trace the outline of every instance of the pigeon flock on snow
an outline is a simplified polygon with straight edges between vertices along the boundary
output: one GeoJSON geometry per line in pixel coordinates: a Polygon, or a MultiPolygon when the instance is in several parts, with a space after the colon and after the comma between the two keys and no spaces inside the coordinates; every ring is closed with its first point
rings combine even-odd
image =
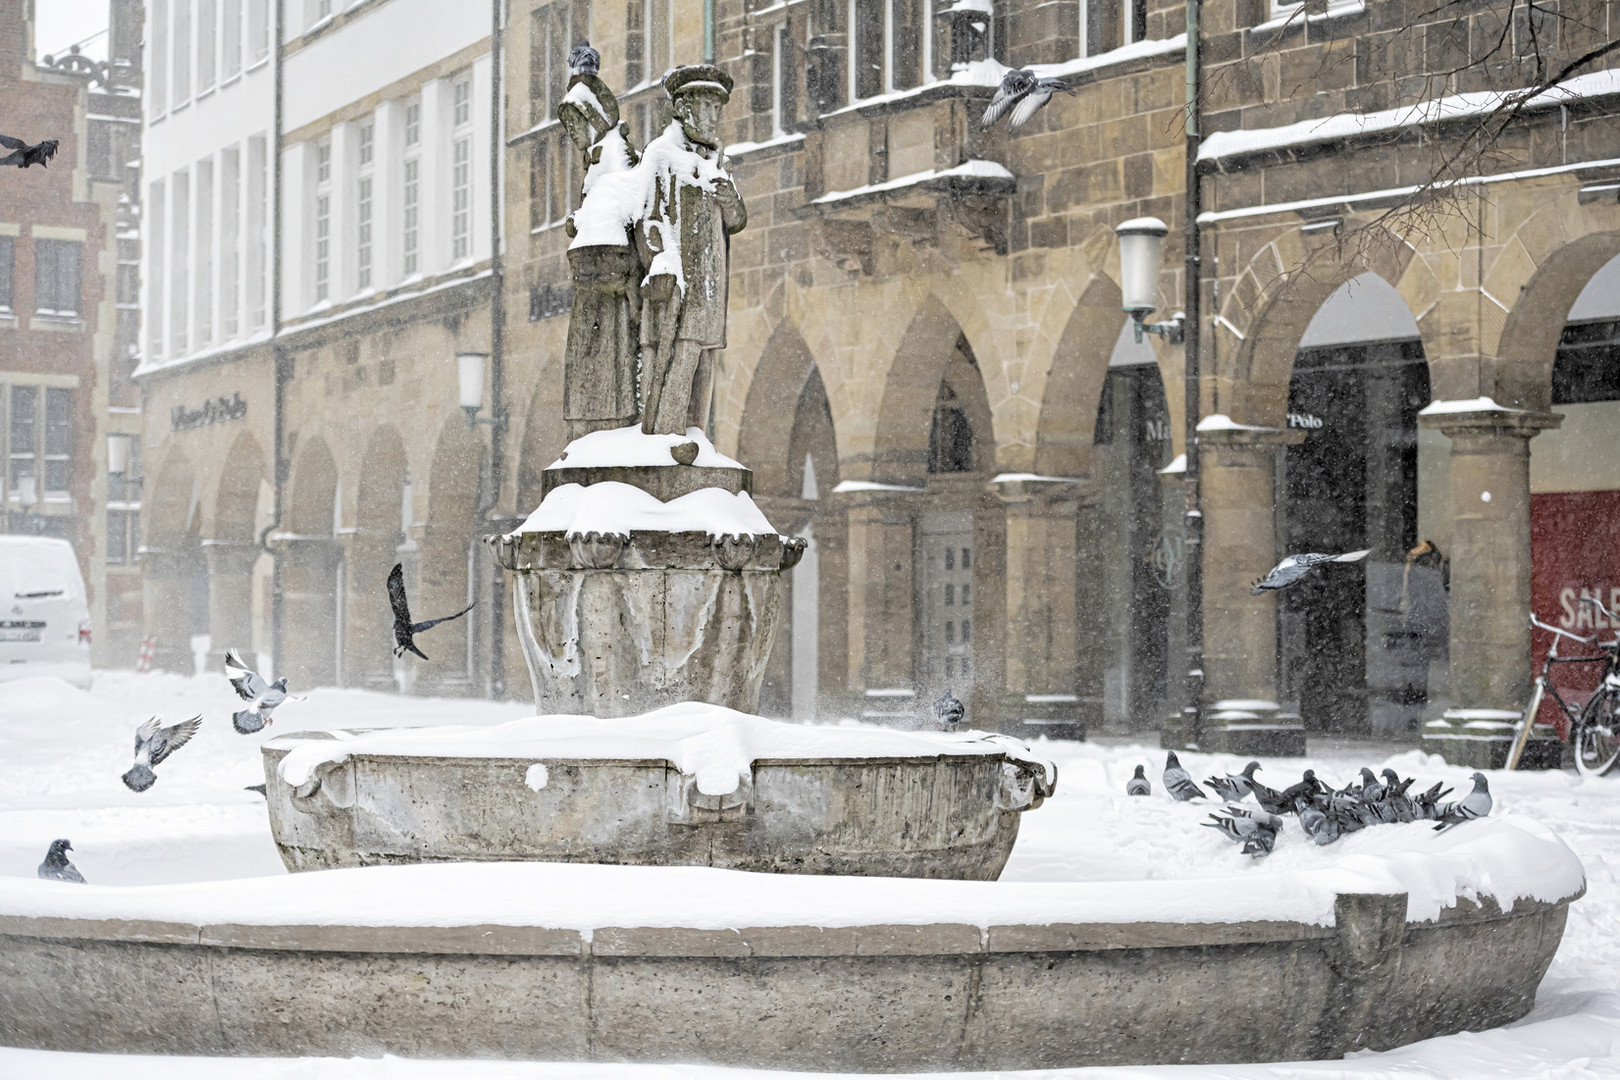
{"type": "MultiPolygon", "coordinates": [[[[285,676],[270,682],[246,664],[239,650],[231,648],[225,654],[225,675],[246,708],[232,714],[232,725],[239,734],[250,735],[261,731],[272,722],[272,712],[288,700],[304,700],[289,694],[285,676]]],[[[139,725],[135,734],[133,765],[120,777],[129,790],[142,794],[157,782],[156,768],[175,752],[185,746],[200,729],[204,718],[199,716],[165,727],[160,717],[154,716],[139,725]]],[[[404,590],[402,565],[395,564],[386,582],[395,621],[396,657],[408,650],[427,660],[414,644],[414,635],[440,623],[463,616],[474,604],[449,617],[411,624],[404,590]]],[[[66,857],[72,846],[66,838],[54,841],[37,872],[41,879],[83,883],[85,879],[66,857]]],[[[17,140],[0,135],[0,146],[23,145],[17,140]]],[[[961,720],[962,704],[946,694],[956,707],[955,723],[961,720]]],[[[267,793],[263,784],[246,787],[262,796],[267,793]]],[[[15,164],[15,154],[0,160],[0,165],[15,164]]],[[[50,147],[45,157],[55,152],[55,142],[40,145],[50,147]]],[[[575,53],[585,48],[594,57],[596,52],[583,43],[575,53]]]]}
{"type": "MultiPolygon", "coordinates": [[[[1453,803],[1440,802],[1451,790],[1439,782],[1420,794],[1408,794],[1415,778],[1401,778],[1393,769],[1384,768],[1380,777],[1364,766],[1358,779],[1337,790],[1327,786],[1308,768],[1299,782],[1279,791],[1256,779],[1261,763],[1252,760],[1240,773],[1208,778],[1205,782],[1226,805],[1203,823],[1242,845],[1243,853],[1260,858],[1272,851],[1287,815],[1297,815],[1302,831],[1318,845],[1328,845],[1350,833],[1378,824],[1433,821],[1437,832],[1489,815],[1493,802],[1485,774],[1473,772],[1471,792],[1453,803]],[[1254,809],[1239,805],[1251,795],[1258,806],[1254,809]]],[[[1179,802],[1208,797],[1172,752],[1168,752],[1162,779],[1166,792],[1179,802]]],[[[1140,763],[1126,786],[1127,796],[1151,796],[1152,788],[1140,763]]]]}

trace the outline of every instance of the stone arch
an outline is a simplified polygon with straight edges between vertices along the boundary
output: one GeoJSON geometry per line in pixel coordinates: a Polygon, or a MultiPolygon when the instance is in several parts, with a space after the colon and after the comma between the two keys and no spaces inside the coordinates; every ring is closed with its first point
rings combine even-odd
{"type": "Polygon", "coordinates": [[[403,440],[393,426],[378,427],[367,441],[358,477],[356,523],[347,538],[344,628],[344,684],[381,689],[394,689],[392,618],[385,582],[393,564],[408,554],[404,527],[406,515],[414,517],[414,510],[406,508],[406,489],[409,482],[408,460],[403,440]]]}
{"type": "Polygon", "coordinates": [[[342,635],[343,558],[335,534],[339,481],[338,469],[325,440],[316,437],[309,439],[298,454],[291,475],[285,525],[279,548],[282,578],[283,657],[277,659],[283,673],[300,686],[331,685],[341,682],[339,647],[342,635]]]}
{"type": "Polygon", "coordinates": [[[266,477],[265,455],[254,433],[244,431],[236,439],[227,453],[221,475],[214,511],[213,539],[233,543],[257,542],[256,529],[262,484],[266,477]]]}
{"type": "Polygon", "coordinates": [[[797,498],[803,489],[803,453],[825,448],[826,437],[810,433],[820,413],[826,413],[826,435],[832,437],[832,455],[820,454],[814,459],[817,476],[824,486],[836,483],[836,442],[827,395],[818,367],[795,324],[785,319],[771,336],[750,381],[739,436],[739,459],[754,471],[755,493],[797,498]]]}
{"type": "MultiPolygon", "coordinates": [[[[459,417],[451,417],[441,429],[429,471],[427,517],[419,539],[412,595],[413,618],[431,618],[449,615],[467,606],[476,596],[477,577],[473,568],[478,555],[478,510],[485,477],[487,449],[483,438],[459,417]]],[[[418,686],[425,692],[445,694],[468,694],[476,681],[471,659],[476,655],[475,633],[478,625],[473,612],[434,631],[419,644],[433,663],[420,666],[418,686]]]]}
{"type": "Polygon", "coordinates": [[[208,576],[201,546],[201,504],[199,485],[190,459],[181,447],[171,446],[157,472],[146,505],[145,542],[141,550],[144,603],[148,636],[155,640],[154,667],[190,674],[193,670],[190,636],[208,630],[208,576]]]}
{"type": "Polygon", "coordinates": [[[1620,228],[1583,235],[1546,252],[1536,262],[1525,246],[1547,222],[1540,219],[1558,214],[1559,207],[1552,207],[1522,224],[1509,246],[1523,253],[1523,259],[1498,258],[1497,266],[1513,265],[1513,270],[1535,269],[1520,281],[1505,273],[1488,275],[1486,285],[1492,296],[1505,303],[1513,296],[1489,370],[1480,372],[1480,394],[1493,397],[1499,405],[1542,412],[1550,407],[1552,371],[1560,339],[1572,304],[1593,275],[1620,252],[1620,228]]]}
{"type": "Polygon", "coordinates": [[[255,639],[253,578],[261,551],[258,530],[260,505],[266,477],[265,456],[258,440],[251,431],[242,431],[233,442],[225,457],[214,506],[212,536],[203,542],[209,570],[211,659],[221,663],[226,649],[237,648],[251,659],[259,643],[255,639]]]}
{"type": "Polygon", "coordinates": [[[975,472],[994,468],[996,443],[988,397],[969,338],[953,313],[932,293],[918,307],[901,338],[901,344],[889,366],[875,434],[872,471],[875,479],[916,483],[927,475],[932,420],[942,385],[956,355],[964,354],[977,377],[961,380],[963,385],[955,389],[965,402],[980,453],[975,472]]]}
{"type": "Polygon", "coordinates": [[[1040,409],[1035,464],[1035,472],[1055,476],[1081,476],[1089,466],[1099,400],[1122,317],[1120,288],[1112,279],[1095,275],[1087,284],[1064,327],[1053,356],[1040,409]]]}

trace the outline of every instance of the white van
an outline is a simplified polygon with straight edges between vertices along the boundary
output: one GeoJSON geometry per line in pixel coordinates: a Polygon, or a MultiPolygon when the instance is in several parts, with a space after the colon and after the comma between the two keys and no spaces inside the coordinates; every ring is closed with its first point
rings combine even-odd
{"type": "Polygon", "coordinates": [[[91,626],[84,584],[72,545],[64,540],[34,536],[0,535],[0,681],[36,676],[55,676],[87,689],[91,681],[90,650],[91,626]]]}

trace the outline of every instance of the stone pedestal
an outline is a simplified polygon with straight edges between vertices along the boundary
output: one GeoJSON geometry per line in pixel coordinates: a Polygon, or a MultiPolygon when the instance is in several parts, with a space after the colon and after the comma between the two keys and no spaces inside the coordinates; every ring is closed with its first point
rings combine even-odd
{"type": "Polygon", "coordinates": [[[1298,717],[1283,714],[1277,705],[1276,601],[1273,595],[1252,596],[1251,585],[1275,564],[1275,526],[1274,481],[1279,450],[1303,435],[1279,429],[1239,429],[1200,432],[1202,509],[1205,516],[1203,618],[1204,636],[1205,718],[1201,749],[1247,755],[1302,755],[1305,751],[1305,731],[1298,717]]]}

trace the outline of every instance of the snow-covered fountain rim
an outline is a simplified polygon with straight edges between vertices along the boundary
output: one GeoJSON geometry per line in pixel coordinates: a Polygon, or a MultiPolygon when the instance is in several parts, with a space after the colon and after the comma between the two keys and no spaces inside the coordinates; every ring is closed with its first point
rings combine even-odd
{"type": "MultiPolygon", "coordinates": [[[[0,878],[0,918],[159,923],[171,928],[220,926],[429,927],[509,926],[590,934],[608,928],[676,928],[715,932],[794,927],[974,926],[984,934],[996,927],[1287,924],[1311,937],[1308,927],[1335,927],[1335,900],[1342,894],[1406,894],[1408,923],[1435,922],[1464,902],[1494,905],[1510,915],[1518,903],[1557,904],[1577,898],[1586,886],[1580,861],[1554,833],[1532,820],[1509,818],[1475,822],[1441,834],[1413,828],[1408,849],[1381,856],[1357,854],[1330,868],[1291,873],[1205,878],[1192,890],[1186,880],[1103,882],[988,882],[767,874],[693,866],[652,867],[562,863],[432,863],[318,871],[284,876],[156,886],[82,886],[20,878],[0,878]]],[[[1250,925],[1258,940],[1274,937],[1286,927],[1250,925]]]]}
{"type": "Polygon", "coordinates": [[[279,779],[295,788],[307,783],[319,768],[357,756],[413,758],[484,758],[538,762],[575,761],[668,761],[684,773],[695,776],[699,792],[710,795],[730,794],[758,761],[822,762],[936,759],[942,757],[1002,756],[1040,769],[1048,785],[1056,782],[1056,765],[1038,757],[1020,740],[981,731],[939,732],[801,725],[776,721],[711,704],[690,702],[665,707],[642,715],[608,719],[575,715],[534,716],[491,726],[460,725],[289,733],[265,742],[266,749],[288,751],[277,766],[279,779]]]}

